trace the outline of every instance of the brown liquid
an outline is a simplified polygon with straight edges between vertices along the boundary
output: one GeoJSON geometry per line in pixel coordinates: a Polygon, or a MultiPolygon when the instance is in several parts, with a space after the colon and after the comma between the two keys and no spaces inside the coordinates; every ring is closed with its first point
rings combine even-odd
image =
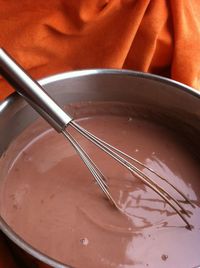
{"type": "MultiPolygon", "coordinates": [[[[144,120],[117,116],[96,116],[79,120],[80,124],[103,139],[133,156],[158,172],[184,192],[197,205],[194,210],[189,204],[182,204],[192,213],[189,221],[194,227],[191,231],[187,230],[184,223],[176,213],[154,192],[146,186],[138,179],[88,142],[79,140],[95,162],[107,177],[108,184],[115,199],[124,211],[124,215],[113,208],[96,185],[91,175],[70,144],[53,130],[49,130],[32,140],[27,146],[23,148],[9,165],[9,172],[5,177],[1,192],[1,215],[16,232],[33,246],[51,257],[64,263],[78,268],[82,267],[95,268],[136,268],[145,267],[160,268],[164,267],[177,268],[191,268],[200,264],[199,246],[200,240],[200,170],[199,161],[186,146],[186,142],[174,133],[164,127],[144,120]]],[[[180,196],[172,191],[174,196],[180,200],[180,196]]],[[[9,158],[9,151],[2,161],[9,158]]],[[[25,132],[32,131],[31,128],[25,132]]],[[[170,188],[165,185],[166,190],[170,188]]]]}

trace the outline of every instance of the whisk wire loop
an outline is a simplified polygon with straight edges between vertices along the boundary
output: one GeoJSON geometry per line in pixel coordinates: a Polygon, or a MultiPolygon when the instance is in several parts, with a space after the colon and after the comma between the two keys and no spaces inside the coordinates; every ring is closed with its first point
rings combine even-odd
{"type": "Polygon", "coordinates": [[[69,132],[65,131],[62,131],[62,133],[68,140],[77,152],[83,161],[90,171],[98,185],[106,196],[111,202],[114,206],[118,208],[117,204],[116,203],[112,197],[108,190],[108,185],[106,184],[106,180],[104,176],[101,171],[100,171],[96,165],[85,151],[76,140],[76,139],[72,137],[72,136],[69,132]]]}
{"type": "MultiPolygon", "coordinates": [[[[132,173],[141,180],[149,187],[155,192],[170,205],[170,206],[181,218],[186,224],[187,228],[190,228],[190,225],[188,221],[185,217],[184,215],[188,216],[189,217],[190,215],[180,203],[177,199],[176,199],[166,190],[153,181],[153,179],[152,179],[138,168],[121,156],[122,155],[132,160],[141,166],[152,172],[171,186],[172,186],[174,190],[178,190],[177,191],[185,200],[187,202],[194,206],[188,198],[179,190],[168,181],[153,170],[142,163],[136,159],[123,152],[111,145],[102,140],[80,126],[80,125],[73,121],[72,121],[68,124],[75,129],[87,139],[89,140],[99,148],[103,151],[108,154],[132,173]],[[175,203],[179,208],[179,209],[174,205],[175,203]]],[[[116,203],[109,193],[109,199],[116,204],[116,203]]],[[[118,207],[117,204],[116,207],[118,207]]]]}

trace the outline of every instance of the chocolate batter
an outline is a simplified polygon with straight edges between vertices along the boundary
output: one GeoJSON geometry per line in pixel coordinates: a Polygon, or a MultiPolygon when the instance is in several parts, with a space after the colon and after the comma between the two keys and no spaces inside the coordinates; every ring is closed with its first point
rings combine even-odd
{"type": "MultiPolygon", "coordinates": [[[[78,268],[84,267],[91,268],[141,268],[145,267],[160,268],[164,267],[177,268],[191,268],[200,264],[200,169],[199,160],[194,155],[184,139],[165,127],[142,119],[123,116],[105,115],[98,115],[78,120],[81,125],[103,139],[133,156],[158,172],[183,191],[197,207],[193,209],[189,204],[183,204],[191,213],[190,223],[195,227],[191,231],[186,229],[182,220],[160,197],[131,174],[93,146],[81,137],[79,141],[106,176],[111,191],[119,206],[124,209],[124,215],[111,206],[95,183],[91,175],[70,144],[60,135],[51,129],[47,129],[39,134],[35,131],[37,124],[30,127],[16,140],[1,161],[6,171],[1,188],[1,199],[0,212],[9,225],[25,240],[37,249],[55,259],[78,268]],[[20,143],[27,144],[17,153],[17,148],[20,143]],[[34,137],[31,141],[27,141],[30,136],[34,137]]],[[[172,191],[174,196],[180,200],[180,196],[172,191]]]]}

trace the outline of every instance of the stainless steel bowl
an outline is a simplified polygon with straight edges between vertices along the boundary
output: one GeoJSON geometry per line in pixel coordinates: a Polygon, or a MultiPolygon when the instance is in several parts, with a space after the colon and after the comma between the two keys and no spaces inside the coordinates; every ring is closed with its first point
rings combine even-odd
{"type": "MultiPolygon", "coordinates": [[[[52,76],[39,81],[49,93],[61,106],[70,103],[87,101],[120,102],[132,104],[136,107],[140,106],[145,108],[146,114],[152,116],[157,120],[161,120],[171,127],[188,137],[196,148],[196,152],[200,154],[200,146],[199,142],[200,132],[200,94],[191,88],[180,83],[161,77],[154,75],[124,70],[99,69],[95,70],[87,70],[64,73],[52,76]]],[[[10,144],[24,129],[38,118],[38,115],[18,94],[14,93],[0,104],[0,155],[4,153],[10,144]]],[[[20,255],[26,255],[26,260],[30,260],[37,264],[41,262],[47,264],[51,267],[70,267],[52,259],[33,248],[19,237],[14,232],[6,223],[0,215],[0,228],[11,241],[15,244],[15,249],[20,252],[20,255]]]]}

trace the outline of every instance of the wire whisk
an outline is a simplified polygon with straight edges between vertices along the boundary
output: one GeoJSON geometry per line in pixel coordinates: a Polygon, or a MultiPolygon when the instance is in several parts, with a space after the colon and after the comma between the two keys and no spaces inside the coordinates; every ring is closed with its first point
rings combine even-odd
{"type": "Polygon", "coordinates": [[[23,96],[30,105],[59,133],[62,133],[75,149],[91,173],[99,187],[108,199],[117,209],[121,210],[121,209],[112,196],[109,190],[105,176],[83,148],[71,134],[68,130],[68,126],[70,126],[80,134],[94,144],[101,150],[117,161],[121,165],[128,170],[161,197],[177,214],[184,222],[187,228],[191,230],[191,226],[188,220],[190,216],[189,212],[181,204],[183,202],[189,204],[194,208],[194,205],[185,194],[166,179],[158,174],[153,170],[136,159],[118,149],[94,135],[82,127],[77,123],[57,105],[38,83],[29,76],[22,67],[17,64],[5,50],[0,49],[0,72],[6,79],[16,90],[19,94],[23,96]],[[150,173],[155,175],[169,185],[172,189],[176,191],[182,199],[182,202],[175,198],[175,197],[156,182],[148,175],[143,172],[138,166],[149,171],[150,173]]]}

